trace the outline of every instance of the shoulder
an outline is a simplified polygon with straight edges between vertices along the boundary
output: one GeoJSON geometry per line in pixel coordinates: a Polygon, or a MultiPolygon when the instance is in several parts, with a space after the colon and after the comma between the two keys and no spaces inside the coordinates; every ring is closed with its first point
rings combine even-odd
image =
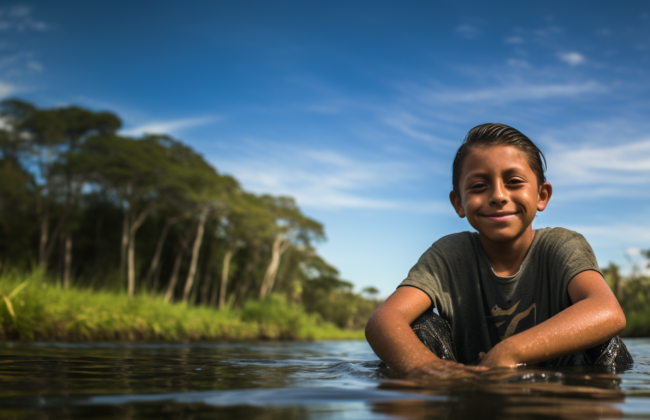
{"type": "Polygon", "coordinates": [[[554,228],[549,228],[539,229],[535,235],[540,235],[539,246],[540,250],[546,250],[553,255],[569,255],[574,256],[578,254],[583,254],[593,256],[594,252],[589,244],[582,234],[572,230],[558,227],[554,228]]]}
{"type": "Polygon", "coordinates": [[[452,234],[442,237],[435,242],[433,244],[430,249],[444,250],[449,252],[459,250],[466,252],[467,250],[467,246],[471,245],[473,240],[473,233],[466,231],[452,234]]]}
{"type": "Polygon", "coordinates": [[[433,243],[420,257],[419,264],[441,264],[446,265],[452,262],[464,259],[465,255],[472,255],[472,249],[473,237],[471,232],[462,232],[452,234],[442,237],[433,243]]]}
{"type": "Polygon", "coordinates": [[[581,243],[588,244],[583,235],[575,231],[559,227],[553,228],[545,228],[537,230],[536,235],[540,235],[540,242],[547,246],[558,246],[560,247],[568,243],[581,243]]]}

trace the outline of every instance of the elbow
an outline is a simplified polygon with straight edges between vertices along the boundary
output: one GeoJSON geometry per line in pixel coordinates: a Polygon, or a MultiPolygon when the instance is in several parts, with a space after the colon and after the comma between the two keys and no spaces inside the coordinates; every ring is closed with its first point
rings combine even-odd
{"type": "Polygon", "coordinates": [[[612,337],[619,334],[625,329],[626,325],[626,317],[617,301],[616,304],[610,306],[605,314],[607,322],[605,325],[610,333],[609,335],[612,337]]]}
{"type": "Polygon", "coordinates": [[[372,318],[370,318],[367,323],[365,327],[364,334],[367,341],[369,341],[369,334],[371,334],[370,329],[371,331],[371,324],[372,318]]]}
{"type": "Polygon", "coordinates": [[[617,312],[616,310],[614,315],[613,316],[613,321],[615,328],[615,333],[616,335],[620,333],[625,329],[626,325],[626,319],[625,315],[619,305],[617,312]]]}
{"type": "Polygon", "coordinates": [[[369,319],[367,323],[364,331],[366,340],[372,345],[373,337],[374,339],[374,334],[376,327],[377,319],[376,321],[377,316],[377,312],[374,312],[369,319]]]}

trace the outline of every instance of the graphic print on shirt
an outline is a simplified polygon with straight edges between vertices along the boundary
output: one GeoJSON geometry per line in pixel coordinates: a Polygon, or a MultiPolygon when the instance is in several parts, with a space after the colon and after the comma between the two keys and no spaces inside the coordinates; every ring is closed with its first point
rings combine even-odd
{"type": "Polygon", "coordinates": [[[533,325],[536,325],[536,304],[534,303],[529,307],[527,309],[515,314],[516,311],[521,301],[521,299],[508,309],[502,309],[495,305],[491,310],[493,321],[499,332],[500,339],[503,340],[514,334],[520,322],[531,314],[534,309],[533,318],[533,325]],[[505,329],[506,332],[500,333],[505,329]],[[504,326],[505,328],[500,328],[504,326]]]}

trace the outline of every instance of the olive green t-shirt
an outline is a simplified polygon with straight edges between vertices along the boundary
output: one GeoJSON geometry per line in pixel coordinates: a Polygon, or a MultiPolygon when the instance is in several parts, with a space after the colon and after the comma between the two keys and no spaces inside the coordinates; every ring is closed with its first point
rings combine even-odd
{"type": "Polygon", "coordinates": [[[425,292],[440,315],[450,323],[457,348],[459,363],[470,363],[476,361],[480,352],[486,352],[503,339],[532,327],[550,318],[571,305],[567,289],[569,283],[574,276],[586,270],[600,271],[593,251],[583,236],[573,231],[561,228],[538,229],[517,274],[507,277],[496,276],[480,242],[478,232],[463,232],[446,236],[435,242],[421,257],[400,286],[413,286],[425,292]]]}

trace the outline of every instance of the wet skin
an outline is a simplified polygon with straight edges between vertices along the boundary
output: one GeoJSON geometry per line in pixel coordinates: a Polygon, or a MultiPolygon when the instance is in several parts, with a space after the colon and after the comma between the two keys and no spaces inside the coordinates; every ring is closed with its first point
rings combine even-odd
{"type": "MultiPolygon", "coordinates": [[[[572,305],[541,324],[501,341],[484,356],[479,367],[469,367],[439,359],[424,346],[410,329],[410,324],[431,306],[431,301],[427,294],[414,287],[400,287],[374,313],[366,326],[366,337],[376,354],[396,371],[409,375],[422,374],[440,376],[469,373],[473,370],[496,367],[514,367],[520,364],[537,363],[592,347],[618,334],[625,326],[625,318],[616,299],[600,274],[595,271],[583,271],[569,282],[568,291],[572,305]]],[[[472,149],[464,161],[460,179],[460,196],[450,192],[451,202],[459,217],[467,217],[469,222],[479,233],[482,245],[496,274],[505,276],[517,273],[534,236],[532,222],[537,211],[544,210],[552,194],[552,186],[548,183],[539,184],[523,153],[510,145],[472,149]]]]}
{"type": "Polygon", "coordinates": [[[495,146],[487,147],[473,148],[466,157],[463,163],[459,184],[459,195],[452,191],[450,195],[450,200],[459,217],[466,217],[471,226],[477,230],[484,249],[496,273],[502,276],[508,276],[516,273],[534,237],[532,223],[537,212],[545,209],[552,194],[551,183],[545,182],[540,185],[523,152],[511,146],[495,146]]]}

